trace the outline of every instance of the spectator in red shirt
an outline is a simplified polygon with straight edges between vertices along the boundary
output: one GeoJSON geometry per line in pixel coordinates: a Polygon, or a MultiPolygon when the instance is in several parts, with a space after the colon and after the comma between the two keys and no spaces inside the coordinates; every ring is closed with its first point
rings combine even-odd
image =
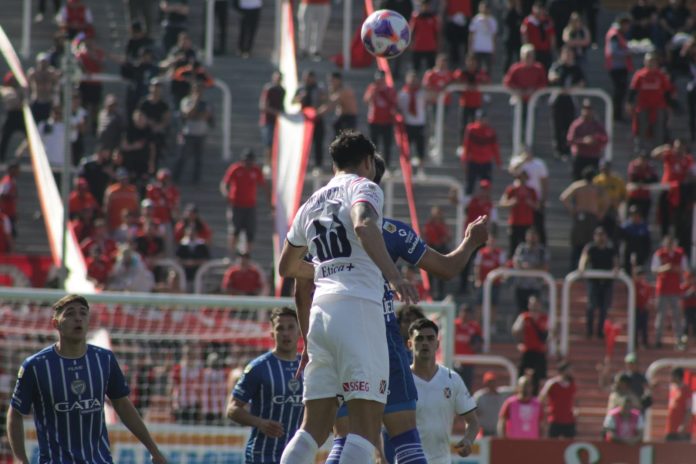
{"type": "Polygon", "coordinates": [[[627,185],[626,185],[628,197],[627,206],[629,209],[635,205],[643,218],[649,219],[651,206],[651,192],[646,187],[657,182],[659,178],[653,165],[651,164],[648,152],[642,150],[635,159],[630,161],[627,170],[627,185]]]}
{"type": "MultiPolygon", "coordinates": [[[[97,45],[95,39],[91,37],[87,37],[78,47],[75,53],[75,58],[80,65],[84,73],[89,74],[101,73],[104,69],[104,63],[106,56],[105,51],[97,45]]],[[[100,81],[82,80],[79,86],[79,91],[82,104],[87,109],[89,117],[89,126],[91,133],[95,133],[97,117],[103,89],[100,81]]]]}
{"type": "Polygon", "coordinates": [[[633,267],[633,281],[636,297],[636,347],[640,338],[645,349],[648,347],[648,327],[649,311],[654,295],[654,289],[651,283],[646,279],[644,270],[638,266],[633,267]]]}
{"type": "Polygon", "coordinates": [[[454,82],[466,85],[468,88],[460,93],[459,103],[461,110],[461,126],[463,134],[470,120],[474,118],[476,113],[482,106],[482,95],[477,86],[490,83],[490,78],[488,73],[479,66],[479,62],[475,55],[471,54],[466,56],[465,68],[456,70],[453,75],[454,82]]]}
{"type": "Polygon", "coordinates": [[[669,399],[667,415],[666,432],[665,441],[690,441],[691,435],[692,409],[692,393],[690,387],[684,381],[684,369],[680,367],[672,368],[670,376],[669,399]]]}
{"type": "Polygon", "coordinates": [[[555,30],[554,25],[551,19],[548,15],[543,1],[536,1],[532,8],[532,13],[524,19],[520,30],[523,43],[530,44],[534,47],[537,59],[543,66],[547,72],[553,60],[552,52],[555,47],[555,30]]]}
{"type": "Polygon", "coordinates": [[[248,253],[238,253],[239,258],[238,261],[229,267],[223,276],[221,288],[222,292],[229,295],[236,295],[257,296],[264,293],[265,284],[263,274],[258,265],[253,262],[248,253]]]}
{"type": "Polygon", "coordinates": [[[181,219],[176,223],[174,231],[174,237],[177,244],[180,244],[185,237],[188,237],[189,241],[199,241],[205,244],[209,244],[212,238],[212,232],[207,224],[199,217],[197,206],[191,203],[186,206],[181,219]]]}
{"type": "MultiPolygon", "coordinates": [[[[442,209],[436,205],[431,208],[430,216],[424,226],[424,236],[426,244],[434,250],[442,254],[447,254],[450,250],[450,244],[452,237],[452,233],[450,228],[447,224],[442,209]]],[[[435,289],[434,296],[438,300],[444,298],[445,286],[445,281],[436,277],[431,274],[429,278],[433,288],[435,289]]]]}
{"type": "Polygon", "coordinates": [[[381,140],[381,153],[384,157],[387,168],[390,166],[391,150],[394,138],[394,134],[393,129],[394,119],[397,109],[397,94],[393,87],[387,86],[384,71],[376,71],[374,77],[374,81],[368,85],[362,100],[368,105],[367,121],[368,121],[370,132],[370,138],[378,148],[381,140]]]}
{"type": "Polygon", "coordinates": [[[447,45],[450,62],[453,67],[457,67],[461,64],[460,59],[460,46],[466,50],[469,36],[468,23],[473,15],[472,0],[446,0],[444,8],[445,25],[444,26],[444,34],[447,45]]]}
{"type": "Polygon", "coordinates": [[[690,270],[684,273],[684,282],[681,286],[680,289],[683,296],[682,304],[682,308],[685,322],[684,327],[684,335],[688,337],[689,335],[696,336],[696,274],[690,270]]]}
{"type": "Polygon", "coordinates": [[[534,395],[538,393],[540,383],[547,377],[547,359],[548,317],[543,311],[542,304],[537,296],[531,295],[528,300],[527,311],[520,313],[512,327],[513,336],[518,340],[518,349],[522,354],[518,370],[520,372],[525,372],[528,368],[533,370],[532,380],[534,395]]]}
{"type": "Polygon", "coordinates": [[[94,197],[89,190],[89,186],[87,182],[84,178],[79,177],[75,179],[75,189],[70,193],[69,200],[69,212],[71,217],[74,217],[82,211],[86,209],[93,210],[93,216],[100,209],[99,205],[94,197]]]}
{"type": "Polygon", "coordinates": [[[146,189],[146,198],[152,201],[153,207],[153,215],[160,223],[166,226],[172,224],[178,215],[180,196],[179,188],[173,184],[171,171],[166,168],[160,168],[157,172],[155,181],[149,183],[146,189]]]}
{"type": "Polygon", "coordinates": [[[137,234],[134,241],[134,248],[139,253],[145,264],[151,270],[153,270],[156,260],[164,256],[165,247],[165,243],[159,229],[159,225],[151,220],[146,220],[137,234]]]}
{"type": "Polygon", "coordinates": [[[117,183],[110,185],[106,190],[104,197],[104,209],[108,227],[111,232],[115,231],[121,223],[123,209],[131,212],[137,212],[139,205],[138,193],[135,187],[129,183],[129,176],[127,171],[123,168],[119,168],[116,173],[117,183]]]}
{"type": "MultiPolygon", "coordinates": [[[[459,309],[459,314],[457,319],[455,319],[455,355],[473,355],[481,352],[482,344],[483,340],[481,327],[475,316],[475,310],[464,303],[459,309]]],[[[455,363],[455,371],[457,371],[466,385],[472,385],[474,377],[474,365],[465,363],[455,363]]]]}
{"type": "Polygon", "coordinates": [[[104,219],[96,219],[94,222],[91,236],[81,241],[80,246],[82,252],[85,257],[94,255],[94,249],[99,250],[100,255],[107,259],[111,263],[115,261],[118,250],[117,242],[108,237],[108,231],[104,219]]]}
{"type": "Polygon", "coordinates": [[[681,281],[683,273],[688,267],[686,257],[682,248],[678,247],[674,238],[668,235],[664,237],[662,246],[654,253],[651,264],[651,272],[657,276],[656,284],[657,312],[655,321],[656,333],[656,347],[661,347],[665,308],[668,304],[671,308],[672,325],[678,349],[684,347],[682,318],[679,302],[681,298],[681,281]]]}
{"type": "Polygon", "coordinates": [[[471,195],[478,180],[492,180],[493,164],[494,162],[499,169],[502,163],[500,155],[500,151],[496,131],[489,123],[484,110],[479,110],[476,115],[476,120],[466,126],[465,133],[462,144],[461,151],[461,159],[467,179],[466,184],[466,194],[471,195]]]}
{"type": "MultiPolygon", "coordinates": [[[[434,116],[439,94],[444,91],[449,84],[453,81],[453,73],[448,69],[447,56],[444,54],[440,54],[436,57],[435,66],[424,73],[421,83],[426,95],[426,102],[428,109],[428,117],[432,119],[434,116]]],[[[449,105],[451,101],[451,95],[447,94],[445,100],[445,105],[449,105]]]]}
{"type": "Polygon", "coordinates": [[[633,133],[638,137],[634,139],[637,149],[649,149],[664,142],[667,120],[667,109],[672,102],[675,89],[668,76],[658,66],[658,58],[653,52],[645,55],[644,67],[636,72],[631,81],[629,93],[629,103],[627,107],[627,112],[633,115],[633,133]]]}
{"type": "Polygon", "coordinates": [[[7,215],[11,222],[12,228],[12,236],[16,238],[17,206],[18,193],[16,180],[20,172],[20,166],[18,162],[15,161],[8,164],[7,168],[7,172],[0,180],[0,211],[7,215]]]}
{"type": "Polygon", "coordinates": [[[546,70],[543,65],[536,61],[534,45],[526,44],[521,47],[520,52],[521,60],[510,67],[504,77],[503,82],[504,85],[517,93],[518,98],[521,98],[523,105],[523,126],[525,128],[527,103],[532,94],[537,90],[546,87],[548,83],[546,70]]]}
{"type": "Polygon", "coordinates": [[[82,32],[88,33],[93,35],[94,31],[92,26],[93,20],[93,16],[91,10],[79,0],[67,0],[66,4],[60,9],[57,15],[57,21],[60,28],[66,33],[68,38],[72,39],[78,34],[82,32]]]}
{"type": "MultiPolygon", "coordinates": [[[[228,221],[228,243],[230,252],[237,253],[237,241],[241,232],[244,231],[246,239],[246,252],[250,253],[253,248],[256,229],[257,197],[257,190],[259,186],[268,189],[261,169],[255,162],[255,156],[252,150],[248,149],[242,154],[243,161],[232,164],[227,170],[220,184],[220,190],[223,196],[228,199],[227,217],[228,221]]],[[[270,192],[268,195],[270,200],[270,192]]]]}
{"type": "MultiPolygon", "coordinates": [[[[496,241],[493,234],[489,234],[487,242],[483,248],[479,249],[474,260],[474,269],[475,287],[477,291],[477,302],[480,306],[483,302],[483,286],[489,273],[494,270],[504,266],[507,260],[507,256],[504,250],[496,245],[496,241]]],[[[495,316],[495,308],[498,304],[499,298],[499,287],[501,283],[501,279],[499,278],[494,280],[491,289],[491,315],[495,316]]]]}
{"type": "Polygon", "coordinates": [[[681,243],[689,243],[691,236],[688,228],[678,219],[691,217],[691,204],[688,193],[694,183],[694,176],[692,172],[694,161],[692,155],[688,154],[686,143],[681,139],[675,139],[672,144],[663,145],[654,149],[651,154],[652,158],[662,160],[663,168],[662,184],[669,186],[669,190],[661,193],[660,198],[661,230],[663,237],[669,233],[670,228],[673,228],[681,243]]]}
{"type": "Polygon", "coordinates": [[[440,27],[437,15],[431,11],[431,0],[421,0],[419,10],[413,13],[410,19],[411,37],[412,62],[413,68],[416,72],[420,72],[422,62],[425,61],[425,68],[428,69],[434,67],[436,54],[438,49],[438,40],[440,27]]]}
{"type": "Polygon", "coordinates": [[[531,187],[527,186],[527,174],[525,170],[521,170],[516,173],[515,180],[505,190],[499,203],[500,207],[510,208],[510,212],[508,216],[509,254],[513,255],[518,245],[524,241],[526,232],[534,223],[534,211],[538,206],[538,200],[535,191],[531,187]]]}
{"type": "Polygon", "coordinates": [[[547,421],[549,425],[548,432],[548,438],[562,438],[573,439],[576,435],[576,387],[570,363],[564,361],[558,367],[559,374],[546,382],[539,396],[539,400],[542,404],[547,403],[548,409],[547,421]]]}

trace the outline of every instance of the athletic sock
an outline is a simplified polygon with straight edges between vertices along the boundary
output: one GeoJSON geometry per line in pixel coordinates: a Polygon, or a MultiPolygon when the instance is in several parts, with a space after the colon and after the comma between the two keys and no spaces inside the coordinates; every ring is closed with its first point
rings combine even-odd
{"type": "Polygon", "coordinates": [[[389,440],[395,451],[395,462],[398,464],[427,464],[427,462],[422,446],[418,430],[414,428],[399,435],[389,440]]]}
{"type": "Polygon", "coordinates": [[[313,464],[315,459],[318,448],[318,446],[313,437],[307,432],[305,430],[299,429],[285,447],[281,457],[281,464],[313,464]]]}
{"type": "Polygon", "coordinates": [[[336,437],[333,442],[333,445],[330,453],[326,460],[325,464],[339,464],[340,459],[344,446],[346,442],[346,437],[336,437]]]}
{"type": "Polygon", "coordinates": [[[356,434],[349,434],[346,439],[346,441],[342,451],[339,463],[342,464],[369,464],[374,462],[375,447],[366,439],[356,434]]]}

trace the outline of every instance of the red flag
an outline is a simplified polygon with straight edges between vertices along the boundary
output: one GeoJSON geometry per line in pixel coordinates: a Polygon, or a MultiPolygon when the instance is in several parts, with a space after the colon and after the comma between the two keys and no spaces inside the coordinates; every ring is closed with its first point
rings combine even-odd
{"type": "Polygon", "coordinates": [[[605,349],[605,353],[607,358],[611,358],[612,356],[618,335],[620,332],[620,328],[618,324],[614,324],[607,318],[604,323],[605,349]]]}

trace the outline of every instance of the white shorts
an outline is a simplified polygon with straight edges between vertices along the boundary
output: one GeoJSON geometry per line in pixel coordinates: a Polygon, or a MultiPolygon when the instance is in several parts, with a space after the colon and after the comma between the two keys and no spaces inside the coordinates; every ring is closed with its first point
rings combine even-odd
{"type": "Polygon", "coordinates": [[[382,304],[359,298],[335,295],[322,297],[314,301],[311,309],[308,339],[308,349],[309,361],[305,370],[304,389],[303,400],[314,400],[342,396],[345,401],[356,399],[370,400],[386,403],[388,389],[389,367],[388,350],[382,304]]]}

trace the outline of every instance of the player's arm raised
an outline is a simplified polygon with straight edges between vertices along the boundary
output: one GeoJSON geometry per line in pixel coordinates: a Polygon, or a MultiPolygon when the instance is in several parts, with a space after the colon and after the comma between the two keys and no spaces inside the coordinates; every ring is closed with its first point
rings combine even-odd
{"type": "Polygon", "coordinates": [[[148,430],[141,417],[128,397],[126,396],[116,399],[111,399],[112,406],[123,423],[133,434],[148,450],[152,457],[152,462],[158,464],[163,464],[167,462],[165,457],[160,451],[148,430]]]}
{"type": "Polygon", "coordinates": [[[406,304],[418,302],[418,294],[414,286],[402,276],[395,264],[387,252],[382,234],[380,217],[372,206],[365,202],[356,202],[351,209],[351,218],[355,232],[365,251],[377,266],[393,288],[398,293],[400,300],[406,304]]]}
{"type": "Polygon", "coordinates": [[[481,216],[467,226],[464,238],[457,248],[445,256],[429,247],[418,264],[420,268],[441,278],[446,279],[450,279],[461,273],[473,254],[477,249],[485,244],[488,236],[488,216],[481,216]]]}
{"type": "Polygon", "coordinates": [[[23,420],[21,413],[11,406],[10,407],[7,416],[7,433],[10,447],[16,461],[25,464],[30,463],[26,454],[23,420]]]}

